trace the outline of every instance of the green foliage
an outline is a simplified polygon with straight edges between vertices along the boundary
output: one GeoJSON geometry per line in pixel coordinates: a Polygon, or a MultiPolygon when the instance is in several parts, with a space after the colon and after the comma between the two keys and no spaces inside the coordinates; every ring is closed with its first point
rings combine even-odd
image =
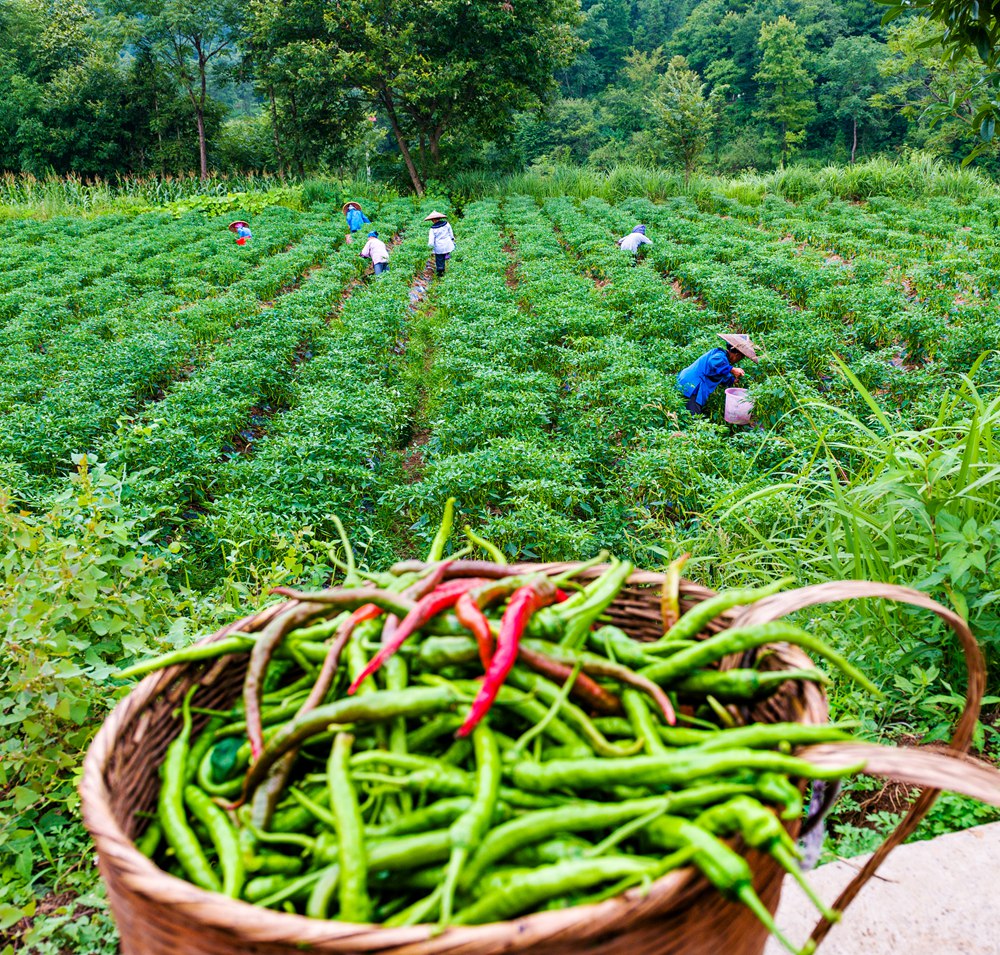
{"type": "Polygon", "coordinates": [[[962,0],[881,0],[888,8],[883,20],[890,21],[906,13],[917,12],[932,21],[938,27],[941,49],[952,69],[959,70],[978,57],[980,77],[972,82],[962,81],[954,85],[946,103],[937,115],[957,115],[966,120],[980,141],[970,155],[970,159],[991,147],[995,136],[1000,100],[996,95],[997,80],[1000,75],[1000,16],[994,4],[962,0]],[[965,102],[972,97],[973,103],[965,102]]]}
{"type": "Polygon", "coordinates": [[[803,142],[806,125],[815,112],[815,104],[809,95],[814,82],[805,65],[806,53],[805,39],[794,21],[782,16],[772,23],[764,23],[761,27],[759,42],[761,51],[760,67],[754,77],[762,85],[764,92],[756,115],[777,129],[776,139],[782,166],[786,164],[788,157],[803,142]]]}
{"type": "Polygon", "coordinates": [[[175,604],[167,582],[168,554],[154,557],[137,533],[137,521],[127,518],[120,502],[121,485],[101,466],[91,469],[82,457],[72,488],[56,496],[43,514],[19,510],[5,491],[2,511],[4,549],[2,619],[4,697],[2,703],[3,721],[7,728],[0,782],[7,796],[5,808],[18,814],[43,808],[69,819],[76,806],[72,775],[95,724],[112,701],[100,687],[124,657],[139,656],[186,642],[185,618],[171,621],[165,637],[164,608],[175,604]]]}
{"type": "MultiPolygon", "coordinates": [[[[21,511],[6,491],[0,492],[0,540],[4,541],[0,590],[0,677],[4,688],[0,703],[0,719],[4,727],[0,759],[0,875],[0,924],[6,929],[20,918],[33,916],[40,896],[88,894],[96,883],[87,838],[78,821],[77,783],[84,749],[119,694],[109,676],[124,660],[188,643],[192,626],[201,624],[199,606],[175,597],[167,581],[172,555],[151,548],[121,504],[121,486],[101,464],[92,467],[81,457],[71,486],[54,497],[43,512],[21,511]]],[[[21,941],[35,952],[112,952],[113,931],[101,898],[83,898],[62,904],[31,927],[21,941]]]]}
{"type": "Polygon", "coordinates": [[[577,5],[566,0],[527,0],[518,4],[470,4],[460,0],[415,5],[407,0],[391,0],[375,11],[359,0],[347,0],[334,6],[310,0],[292,2],[261,2],[251,8],[250,27],[258,56],[270,62],[265,75],[269,91],[283,90],[294,109],[296,89],[305,88],[308,106],[321,100],[341,104],[340,133],[374,103],[392,130],[414,190],[422,195],[427,178],[439,173],[443,143],[454,135],[481,138],[503,133],[513,111],[539,105],[555,87],[554,71],[568,64],[581,46],[571,31],[578,18],[577,5]]]}
{"type": "Polygon", "coordinates": [[[883,66],[887,53],[886,45],[869,36],[839,37],[826,53],[823,70],[827,78],[820,91],[820,102],[837,120],[850,123],[850,162],[854,163],[859,145],[863,148],[869,136],[869,125],[877,130],[889,122],[890,116],[872,101],[884,84],[883,66]]]}
{"type": "Polygon", "coordinates": [[[224,195],[193,196],[175,200],[163,208],[178,218],[184,214],[197,211],[213,215],[225,215],[253,216],[272,206],[279,205],[294,209],[302,209],[302,188],[293,186],[268,189],[266,192],[241,193],[231,192],[224,195]]]}
{"type": "MultiPolygon", "coordinates": [[[[827,822],[827,837],[820,863],[842,858],[849,858],[874,852],[903,818],[902,806],[896,809],[871,808],[880,805],[880,797],[887,791],[885,782],[865,776],[849,781],[827,822]],[[853,821],[863,814],[863,824],[853,821]]],[[[906,841],[911,842],[927,840],[938,836],[997,821],[1000,817],[1000,811],[970,798],[944,792],[938,799],[912,836],[906,841]]],[[[906,799],[898,799],[904,806],[906,799]]]]}
{"type": "Polygon", "coordinates": [[[716,91],[710,96],[705,95],[705,86],[696,72],[690,69],[684,57],[673,57],[661,83],[659,94],[654,100],[654,111],[660,122],[660,134],[665,151],[684,172],[685,182],[689,181],[701,155],[708,143],[716,123],[718,109],[716,91]]]}
{"type": "MultiPolygon", "coordinates": [[[[34,917],[29,942],[40,951],[109,951],[110,932],[75,813],[74,768],[96,724],[120,692],[108,672],[138,653],[188,642],[195,634],[261,605],[274,584],[326,585],[338,558],[333,514],[345,519],[362,563],[374,568],[426,549],[447,497],[457,496],[460,514],[511,555],[570,560],[604,545],[651,568],[691,549],[690,576],[709,585],[762,582],[791,572],[802,583],[859,577],[915,586],[966,615],[996,671],[1000,552],[998,330],[1000,198],[981,176],[919,156],[712,181],[620,165],[604,172],[558,167],[499,182],[466,177],[461,212],[439,196],[421,203],[333,177],[312,179],[282,195],[308,212],[273,204],[253,214],[254,240],[239,249],[225,226],[276,182],[127,182],[120,197],[141,204],[156,196],[194,211],[25,219],[4,223],[5,269],[1,276],[0,476],[16,490],[3,497],[2,710],[10,740],[1,754],[0,923],[34,917]],[[688,415],[675,375],[728,331],[749,331],[765,357],[745,370],[756,408],[750,428],[726,427],[717,390],[705,419],[688,415]],[[358,197],[391,248],[391,270],[376,281],[344,234],[342,200],[358,197]],[[432,206],[452,212],[458,245],[442,280],[427,278],[426,213],[432,206]],[[639,221],[654,242],[638,263],[613,245],[639,221]],[[475,191],[520,187],[528,193],[472,201],[475,191]],[[76,905],[50,912],[61,892],[84,896],[76,905]]],[[[883,686],[884,704],[834,682],[834,712],[862,720],[866,735],[945,740],[964,698],[963,660],[947,631],[926,614],[868,603],[810,611],[810,623],[883,686]]],[[[11,196],[99,208],[112,197],[108,187],[10,181],[11,196]]],[[[930,823],[932,833],[987,818],[967,804],[947,801],[930,823]]],[[[994,675],[974,741],[981,753],[996,753],[994,675]]],[[[872,838],[848,808],[837,823],[845,850],[872,838]]]]}

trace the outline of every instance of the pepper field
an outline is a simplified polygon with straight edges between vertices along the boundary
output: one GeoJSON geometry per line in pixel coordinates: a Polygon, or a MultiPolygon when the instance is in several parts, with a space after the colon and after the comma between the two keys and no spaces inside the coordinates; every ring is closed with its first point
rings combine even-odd
{"type": "MultiPolygon", "coordinates": [[[[858,577],[917,586],[966,614],[992,663],[1000,646],[1000,452],[995,433],[1000,423],[1000,198],[789,202],[773,195],[748,205],[720,193],[665,201],[511,197],[470,202],[451,217],[458,245],[442,281],[432,277],[424,216],[448,200],[383,199],[364,206],[391,252],[391,272],[376,281],[345,236],[340,206],[270,207],[252,218],[253,240],[238,249],[223,217],[162,213],[0,222],[0,483],[3,577],[0,719],[8,727],[0,747],[0,926],[31,930],[32,898],[86,895],[96,882],[75,817],[74,776],[81,752],[116,692],[111,670],[262,605],[272,584],[324,581],[338,555],[332,516],[342,518],[364,561],[375,567],[425,551],[447,497],[456,496],[460,519],[513,555],[548,560],[587,558],[603,547],[650,568],[691,550],[686,574],[709,585],[765,582],[788,573],[802,583],[858,577]],[[724,425],[720,388],[703,420],[684,412],[675,375],[729,331],[749,333],[764,359],[744,365],[756,412],[751,427],[724,425]],[[654,244],[636,266],[613,242],[641,221],[654,244]]],[[[834,709],[863,717],[866,732],[944,738],[961,699],[961,658],[942,631],[903,612],[872,607],[842,615],[831,610],[812,624],[886,689],[887,701],[877,712],[850,689],[834,690],[834,709]]],[[[107,923],[90,914],[72,928],[36,921],[36,951],[97,951],[110,944],[107,923]]],[[[945,830],[989,818],[959,799],[943,800],[931,824],[945,830]]],[[[996,697],[991,697],[979,733],[979,746],[996,753],[996,697]]],[[[841,834],[865,848],[856,813],[841,834]]]]}

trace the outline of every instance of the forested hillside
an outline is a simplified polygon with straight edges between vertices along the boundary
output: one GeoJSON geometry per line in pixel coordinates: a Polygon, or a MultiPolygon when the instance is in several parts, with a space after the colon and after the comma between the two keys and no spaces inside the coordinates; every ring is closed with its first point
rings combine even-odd
{"type": "Polygon", "coordinates": [[[206,2],[3,0],[0,11],[0,169],[12,172],[78,174],[83,177],[247,170],[302,174],[324,169],[396,180],[417,189],[467,168],[506,172],[568,161],[606,168],[622,161],[729,173],[749,168],[766,170],[789,161],[844,162],[915,148],[959,160],[980,142],[979,167],[996,172],[997,145],[982,146],[975,101],[968,93],[989,70],[975,58],[946,63],[936,42],[942,28],[912,14],[882,25],[883,6],[867,0],[831,4],[808,0],[541,0],[426,3],[388,0],[376,10],[355,0],[329,4],[314,0],[213,0],[206,2]]]}

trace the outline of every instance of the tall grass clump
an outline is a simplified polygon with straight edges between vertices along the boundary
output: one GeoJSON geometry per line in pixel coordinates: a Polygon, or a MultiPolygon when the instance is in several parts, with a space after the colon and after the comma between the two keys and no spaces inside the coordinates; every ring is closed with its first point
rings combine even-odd
{"type": "Polygon", "coordinates": [[[237,193],[256,193],[265,192],[290,183],[271,174],[251,172],[228,175],[217,173],[202,181],[197,175],[137,176],[120,176],[112,180],[97,179],[85,180],[77,175],[36,177],[30,174],[9,173],[0,174],[0,212],[12,215],[46,218],[62,215],[93,216],[111,212],[139,212],[192,198],[205,197],[221,197],[237,193]]]}
{"type": "MultiPolygon", "coordinates": [[[[870,414],[852,414],[841,407],[813,400],[799,410],[816,424],[816,447],[798,471],[771,476],[771,483],[720,502],[701,524],[705,531],[683,544],[703,554],[718,551],[724,535],[729,567],[766,567],[769,573],[795,576],[800,585],[840,579],[862,579],[914,587],[956,608],[971,624],[985,651],[993,689],[999,685],[997,669],[1000,654],[1000,394],[978,388],[972,380],[985,355],[966,378],[945,390],[935,413],[916,425],[894,422],[846,366],[840,367],[870,414]]],[[[860,612],[826,621],[892,680],[912,667],[937,669],[946,679],[961,682],[964,669],[960,651],[942,627],[928,628],[927,619],[897,608],[873,605],[860,612]]]]}
{"type": "Polygon", "coordinates": [[[996,185],[978,171],[949,165],[926,153],[914,152],[899,160],[877,157],[852,165],[828,165],[818,170],[796,165],[777,170],[762,180],[767,191],[797,202],[825,191],[844,200],[862,201],[878,195],[905,200],[920,197],[941,196],[970,201],[981,195],[996,192],[996,185]]]}

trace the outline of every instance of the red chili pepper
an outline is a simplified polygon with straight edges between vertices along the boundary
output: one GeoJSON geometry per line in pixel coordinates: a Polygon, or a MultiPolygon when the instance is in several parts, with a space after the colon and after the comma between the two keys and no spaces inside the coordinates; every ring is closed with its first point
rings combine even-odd
{"type": "Polygon", "coordinates": [[[366,604],[352,612],[350,620],[351,620],[352,628],[362,622],[369,620],[374,619],[383,613],[383,610],[374,604],[366,604]]]}
{"type": "MultiPolygon", "coordinates": [[[[577,676],[570,693],[599,712],[610,714],[621,712],[622,706],[620,698],[607,690],[586,674],[580,671],[577,676]]],[[[573,667],[560,662],[541,652],[522,646],[519,650],[519,658],[532,670],[563,684],[572,674],[573,667]]]]}
{"type": "Polygon", "coordinates": [[[348,695],[353,695],[366,678],[378,670],[387,659],[394,654],[410,635],[439,613],[455,605],[463,593],[481,585],[483,581],[477,578],[462,578],[447,581],[419,600],[400,623],[397,629],[387,637],[384,632],[382,645],[378,652],[348,688],[348,695]]]}
{"type": "Polygon", "coordinates": [[[469,715],[457,732],[459,738],[468,735],[487,713],[491,707],[517,657],[521,635],[535,611],[554,602],[556,598],[555,588],[547,578],[540,578],[520,588],[513,593],[501,619],[496,649],[490,662],[483,684],[472,705],[469,715]]]}
{"type": "Polygon", "coordinates": [[[468,592],[461,596],[455,606],[456,615],[459,622],[473,633],[476,640],[484,670],[488,671],[493,654],[493,636],[489,621],[476,601],[474,593],[468,592]]]}

